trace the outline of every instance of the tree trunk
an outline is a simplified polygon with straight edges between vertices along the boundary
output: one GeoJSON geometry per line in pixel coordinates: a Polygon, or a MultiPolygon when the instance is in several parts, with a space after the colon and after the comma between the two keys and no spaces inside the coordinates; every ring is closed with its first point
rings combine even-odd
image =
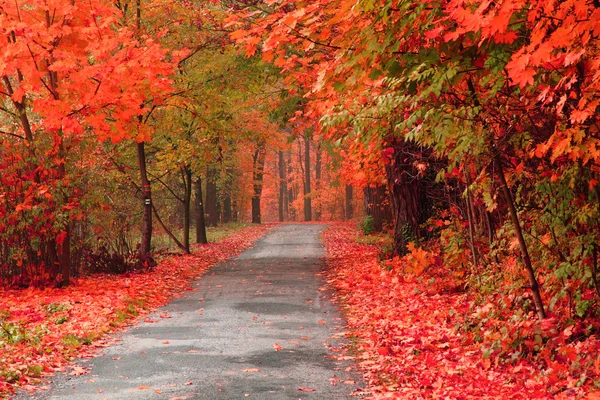
{"type": "MultiPolygon", "coordinates": [[[[288,219],[296,220],[297,217],[295,209],[292,204],[291,210],[288,206],[296,200],[296,193],[298,193],[294,191],[294,183],[288,185],[288,194],[286,200],[288,207],[287,213],[288,219]]],[[[292,153],[290,148],[288,153],[287,162],[287,176],[289,177],[293,176],[292,153]]]]}
{"type": "Polygon", "coordinates": [[[345,213],[345,219],[350,221],[353,217],[354,206],[353,205],[353,187],[347,183],[345,193],[345,201],[346,206],[345,213]]]}
{"type": "Polygon", "coordinates": [[[252,208],[252,223],[261,224],[261,198],[263,186],[263,181],[265,157],[265,146],[263,142],[258,147],[253,156],[253,185],[252,208]]]}
{"type": "Polygon", "coordinates": [[[190,218],[192,190],[192,174],[189,166],[183,166],[182,169],[184,181],[185,193],[183,204],[183,245],[185,248],[185,253],[190,255],[190,227],[191,223],[190,218]]]}
{"type": "MultiPolygon", "coordinates": [[[[71,236],[69,223],[69,219],[66,220],[64,229],[60,237],[57,241],[58,261],[60,263],[59,272],[56,283],[58,287],[63,287],[70,284],[71,270],[71,251],[70,247],[71,243],[71,236]]],[[[58,148],[58,157],[59,161],[58,170],[58,175],[60,180],[64,180],[66,176],[66,169],[65,162],[66,158],[64,151],[63,139],[62,134],[59,134],[60,142],[58,148]]],[[[63,192],[65,203],[68,202],[68,195],[63,192]]]]}
{"type": "Polygon", "coordinates": [[[287,203],[288,191],[287,187],[286,164],[285,156],[283,151],[279,151],[279,199],[278,208],[279,218],[279,222],[285,222],[287,215],[287,203]]]}
{"type": "Polygon", "coordinates": [[[223,216],[223,222],[226,223],[231,222],[233,217],[232,203],[230,195],[227,192],[223,200],[223,209],[224,207],[223,216]]]}
{"type": "Polygon", "coordinates": [[[514,202],[503,171],[502,162],[499,156],[496,153],[494,160],[505,200],[508,206],[510,217],[512,221],[522,254],[523,260],[527,274],[534,302],[539,319],[542,320],[546,318],[546,315],[538,284],[524,237],[517,212],[515,207],[514,202]]]}
{"type": "Polygon", "coordinates": [[[304,160],[304,221],[312,221],[312,215],[311,192],[311,185],[310,162],[310,141],[307,133],[304,138],[305,143],[304,160]]]}
{"type": "MultiPolygon", "coordinates": [[[[315,173],[315,188],[316,192],[320,197],[320,190],[322,162],[322,158],[321,149],[319,145],[316,150],[315,173]]],[[[315,207],[315,220],[317,221],[321,220],[322,212],[322,205],[319,197],[317,199],[317,203],[315,207]]]]}
{"type": "Polygon", "coordinates": [[[217,195],[217,186],[216,182],[217,178],[217,171],[215,167],[211,165],[207,166],[206,199],[205,203],[206,221],[206,225],[209,227],[216,227],[218,224],[217,195]]]}
{"type": "Polygon", "coordinates": [[[232,203],[231,199],[232,183],[234,173],[232,169],[228,168],[226,171],[225,184],[223,195],[223,222],[226,223],[231,222],[233,217],[232,203]]]}
{"type": "Polygon", "coordinates": [[[149,256],[151,248],[152,230],[152,211],[151,188],[147,173],[146,165],[145,146],[144,142],[139,142],[137,145],[137,154],[142,190],[143,212],[143,216],[141,238],[141,242],[139,250],[139,257],[143,259],[149,256]]]}
{"type": "Polygon", "coordinates": [[[195,184],[196,216],[196,243],[203,244],[207,244],[208,242],[207,238],[205,220],[204,207],[202,197],[202,181],[200,177],[198,177],[195,184]]]}
{"type": "Polygon", "coordinates": [[[394,255],[402,255],[406,253],[406,245],[410,242],[418,242],[421,237],[420,225],[426,221],[427,215],[424,183],[420,177],[420,173],[411,162],[405,159],[414,160],[414,154],[419,154],[422,150],[403,141],[395,141],[392,146],[394,150],[392,163],[386,167],[387,177],[394,214],[394,240],[393,251],[394,255]]]}
{"type": "Polygon", "coordinates": [[[389,196],[385,187],[383,186],[376,187],[366,187],[364,190],[364,207],[366,215],[371,216],[374,221],[374,231],[379,232],[383,231],[383,227],[390,224],[392,219],[392,212],[390,207],[389,196]]]}
{"type": "Polygon", "coordinates": [[[232,201],[232,221],[234,222],[238,222],[239,213],[238,206],[238,202],[237,198],[234,198],[232,201]]]}

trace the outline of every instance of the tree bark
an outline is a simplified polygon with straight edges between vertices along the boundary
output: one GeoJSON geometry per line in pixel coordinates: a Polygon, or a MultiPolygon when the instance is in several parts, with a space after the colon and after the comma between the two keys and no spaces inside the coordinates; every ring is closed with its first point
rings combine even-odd
{"type": "Polygon", "coordinates": [[[524,237],[517,212],[515,207],[513,198],[507,183],[504,173],[500,157],[496,154],[494,160],[504,197],[508,207],[511,220],[512,221],[522,254],[523,263],[524,263],[528,278],[530,287],[532,294],[538,317],[541,320],[545,319],[546,315],[538,284],[524,237]]]}
{"type": "MultiPolygon", "coordinates": [[[[296,195],[297,191],[294,191],[294,183],[288,185],[288,192],[287,199],[288,208],[287,213],[288,219],[296,220],[297,217],[295,207],[294,209],[293,204],[291,208],[288,206],[296,200],[296,195]]],[[[293,176],[292,155],[291,148],[288,152],[287,163],[287,176],[289,177],[293,176]]]]}
{"type": "Polygon", "coordinates": [[[287,203],[288,191],[287,187],[286,164],[285,156],[283,151],[279,151],[279,201],[278,206],[279,222],[285,222],[287,215],[287,203]]]}
{"type": "Polygon", "coordinates": [[[195,184],[196,216],[196,243],[202,244],[206,244],[208,243],[206,231],[205,218],[202,191],[202,178],[198,177],[195,184]]]}
{"type": "Polygon", "coordinates": [[[154,205],[153,203],[152,205],[152,209],[155,217],[160,226],[162,227],[165,232],[173,241],[177,246],[180,249],[185,252],[186,252],[186,250],[183,244],[177,238],[168,228],[164,223],[160,217],[158,211],[154,205]]]}
{"type": "Polygon", "coordinates": [[[420,173],[411,162],[406,160],[414,160],[414,154],[420,153],[423,149],[416,148],[415,145],[399,140],[391,144],[394,150],[392,162],[386,168],[387,177],[392,203],[394,218],[394,240],[393,251],[394,255],[404,255],[407,251],[406,245],[410,242],[418,242],[421,237],[421,230],[420,225],[427,220],[427,215],[424,183],[420,177],[420,173]]]}
{"type": "Polygon", "coordinates": [[[265,144],[261,143],[255,151],[253,158],[253,185],[252,208],[252,223],[261,224],[261,198],[263,186],[264,167],[266,150],[265,152],[265,144]]]}
{"type": "Polygon", "coordinates": [[[469,238],[471,251],[473,259],[473,266],[477,269],[479,264],[477,252],[475,244],[475,238],[476,234],[475,229],[475,214],[474,207],[470,190],[471,183],[468,174],[465,174],[466,188],[466,192],[467,196],[466,201],[466,206],[469,234],[469,238]]]}
{"type": "Polygon", "coordinates": [[[379,232],[383,231],[383,227],[390,224],[392,220],[392,211],[390,207],[389,196],[385,187],[383,186],[376,187],[366,187],[364,190],[364,207],[366,215],[371,216],[374,221],[374,231],[379,232]]]}
{"type": "Polygon", "coordinates": [[[345,219],[350,221],[353,217],[354,206],[353,205],[353,187],[347,183],[345,193],[345,202],[346,206],[345,213],[345,219]]]}
{"type": "Polygon", "coordinates": [[[218,224],[217,195],[217,186],[216,182],[217,178],[217,171],[215,167],[211,165],[207,166],[206,187],[206,199],[205,203],[206,221],[206,225],[209,227],[216,227],[218,224]]]}
{"type": "Polygon", "coordinates": [[[137,145],[137,154],[142,190],[143,214],[141,238],[141,242],[139,250],[139,255],[142,260],[148,256],[149,256],[151,248],[152,230],[152,209],[151,190],[150,183],[148,178],[146,165],[145,146],[144,142],[139,142],[137,145]]]}
{"type": "Polygon", "coordinates": [[[225,186],[223,194],[223,222],[227,223],[232,221],[233,213],[231,196],[233,175],[234,173],[232,169],[228,168],[226,171],[225,186]]]}
{"type": "MultiPolygon", "coordinates": [[[[320,194],[320,188],[322,168],[322,158],[321,149],[319,145],[316,150],[315,171],[315,190],[317,194],[320,194]]],[[[315,207],[315,220],[320,222],[322,214],[322,205],[319,197],[317,203],[315,207]]]]}
{"type": "Polygon", "coordinates": [[[312,213],[311,190],[311,184],[310,161],[310,141],[307,133],[304,138],[305,143],[304,160],[304,221],[312,221],[312,213]]]}
{"type": "MultiPolygon", "coordinates": [[[[71,237],[69,219],[67,220],[60,240],[57,240],[57,247],[60,265],[59,270],[59,274],[57,277],[57,286],[60,287],[68,286],[70,284],[71,270],[71,237]]],[[[59,134],[60,142],[58,148],[58,156],[59,160],[58,171],[59,180],[64,180],[66,176],[66,167],[65,163],[66,157],[64,150],[63,139],[62,134],[59,134]]],[[[68,202],[68,195],[64,192],[63,194],[65,202],[68,202]]]]}
{"type": "Polygon", "coordinates": [[[183,177],[184,181],[185,193],[183,200],[183,245],[185,248],[185,253],[190,255],[190,233],[191,217],[190,219],[191,211],[192,183],[192,174],[189,166],[183,166],[182,169],[183,177]]]}

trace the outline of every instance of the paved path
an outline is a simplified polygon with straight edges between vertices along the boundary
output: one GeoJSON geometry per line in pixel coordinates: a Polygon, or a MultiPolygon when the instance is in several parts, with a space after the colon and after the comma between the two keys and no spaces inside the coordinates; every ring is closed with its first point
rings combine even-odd
{"type": "MultiPolygon", "coordinates": [[[[195,290],[161,309],[160,313],[168,312],[172,318],[162,319],[155,316],[157,323],[142,323],[123,335],[122,342],[106,349],[104,355],[83,363],[92,368],[90,374],[75,377],[57,376],[51,390],[37,395],[43,399],[174,399],[345,399],[362,384],[346,369],[350,365],[329,357],[336,353],[327,348],[341,346],[337,337],[343,324],[339,312],[329,299],[329,294],[321,289],[323,282],[316,274],[323,269],[323,250],[317,236],[323,227],[316,225],[282,225],[260,240],[255,248],[228,262],[218,265],[193,285],[195,290]],[[314,389],[316,391],[303,391],[298,388],[314,389]]],[[[18,398],[31,398],[27,395],[18,398]]]]}

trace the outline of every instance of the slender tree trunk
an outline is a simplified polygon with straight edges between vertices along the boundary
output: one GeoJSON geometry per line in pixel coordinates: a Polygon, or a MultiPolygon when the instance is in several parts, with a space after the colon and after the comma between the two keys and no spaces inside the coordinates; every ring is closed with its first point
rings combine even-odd
{"type": "Polygon", "coordinates": [[[486,222],[488,233],[488,239],[490,247],[493,244],[495,236],[495,229],[493,217],[492,213],[486,210],[485,209],[486,222]]]}
{"type": "MultiPolygon", "coordinates": [[[[320,198],[320,190],[322,167],[322,155],[320,145],[319,145],[316,150],[315,173],[315,190],[320,198]]],[[[322,212],[322,205],[319,197],[317,203],[315,207],[315,220],[317,221],[321,220],[322,212]]]]}
{"type": "Polygon", "coordinates": [[[508,207],[510,216],[515,230],[521,251],[531,290],[538,317],[541,320],[545,319],[546,315],[538,284],[524,237],[517,212],[514,203],[513,199],[504,174],[501,160],[499,156],[495,154],[494,159],[497,169],[498,176],[500,181],[504,197],[508,207]]]}
{"type": "Polygon", "coordinates": [[[231,196],[233,175],[234,173],[231,168],[227,168],[226,173],[226,177],[225,186],[223,194],[223,222],[227,223],[232,221],[233,214],[231,196]]]}
{"type": "Polygon", "coordinates": [[[205,218],[203,202],[202,189],[202,180],[199,176],[195,183],[196,217],[196,243],[202,244],[206,244],[208,243],[206,231],[205,218]]]}
{"type": "Polygon", "coordinates": [[[233,217],[232,203],[230,195],[227,192],[223,200],[223,209],[224,207],[223,216],[223,222],[226,223],[231,222],[233,217]]]}
{"type": "Polygon", "coordinates": [[[474,209],[471,196],[470,189],[470,180],[468,176],[466,176],[466,189],[467,197],[466,201],[467,209],[467,215],[469,228],[469,232],[470,246],[472,254],[474,267],[477,269],[479,263],[475,245],[474,216],[474,209]]]}
{"type": "Polygon", "coordinates": [[[172,232],[164,223],[160,217],[158,211],[154,205],[153,203],[152,206],[152,210],[156,219],[159,224],[163,229],[167,235],[171,238],[178,248],[185,252],[186,252],[186,249],[184,245],[177,238],[172,232]]]}
{"type": "Polygon", "coordinates": [[[263,186],[264,167],[265,159],[265,146],[262,142],[258,147],[253,156],[253,185],[252,208],[252,223],[261,224],[261,198],[263,186]]]}
{"type": "MultiPolygon", "coordinates": [[[[294,188],[294,183],[288,185],[288,194],[286,200],[288,207],[287,213],[288,219],[296,220],[296,212],[294,207],[289,208],[289,205],[295,201],[296,199],[294,188]]],[[[288,179],[293,176],[292,156],[292,152],[291,148],[288,152],[287,163],[287,175],[288,179]]]]}
{"type": "Polygon", "coordinates": [[[190,255],[190,233],[191,217],[190,219],[191,211],[192,183],[192,174],[189,166],[184,166],[182,169],[184,181],[185,193],[183,204],[183,245],[185,248],[185,253],[190,255]]]}
{"type": "Polygon", "coordinates": [[[288,191],[287,187],[286,164],[285,156],[283,151],[279,151],[279,201],[278,208],[279,218],[279,222],[285,222],[287,215],[287,201],[288,191]]]}
{"type": "Polygon", "coordinates": [[[310,141],[307,133],[304,138],[305,143],[304,160],[304,221],[312,221],[312,213],[311,190],[310,155],[310,141]]]}
{"type": "Polygon", "coordinates": [[[353,203],[353,187],[349,184],[346,185],[345,196],[345,202],[346,206],[345,213],[345,219],[350,221],[353,217],[353,212],[354,208],[353,203]]]}
{"type": "MultiPolygon", "coordinates": [[[[66,220],[64,229],[61,236],[57,241],[58,259],[60,264],[59,271],[59,275],[56,283],[58,287],[63,287],[70,284],[71,270],[71,236],[69,219],[66,220]]],[[[59,164],[58,167],[58,175],[60,180],[64,180],[66,177],[66,168],[65,163],[66,157],[64,149],[62,133],[60,136],[60,141],[58,151],[59,164]]],[[[68,193],[63,193],[65,202],[68,202],[68,193]]]]}
{"type": "Polygon", "coordinates": [[[217,186],[216,182],[217,178],[217,171],[215,167],[211,165],[207,166],[206,188],[206,192],[205,211],[207,216],[206,221],[206,225],[209,227],[215,227],[218,225],[217,194],[217,186]]]}
{"type": "Polygon", "coordinates": [[[137,154],[142,190],[143,214],[141,238],[141,242],[139,250],[139,255],[142,260],[148,256],[149,256],[151,248],[152,230],[152,211],[151,188],[147,173],[146,165],[145,146],[144,142],[139,142],[137,145],[137,154]]]}

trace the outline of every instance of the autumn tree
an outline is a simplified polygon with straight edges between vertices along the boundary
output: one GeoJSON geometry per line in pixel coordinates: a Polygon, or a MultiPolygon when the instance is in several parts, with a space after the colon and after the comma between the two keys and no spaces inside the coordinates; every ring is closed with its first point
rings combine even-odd
{"type": "Polygon", "coordinates": [[[149,137],[151,129],[137,118],[148,110],[141,106],[149,98],[160,98],[171,90],[168,77],[172,72],[172,64],[167,61],[167,53],[151,39],[139,41],[129,27],[119,27],[117,10],[103,1],[72,4],[54,1],[23,4],[16,3],[3,6],[1,13],[5,31],[1,44],[5,48],[2,73],[3,131],[7,138],[3,143],[3,157],[5,186],[3,200],[4,245],[12,247],[18,252],[9,256],[19,266],[38,266],[53,275],[59,285],[68,284],[71,270],[71,225],[82,216],[76,182],[79,171],[69,162],[77,159],[76,150],[85,142],[149,137]],[[28,221],[28,227],[16,225],[13,221],[28,221]]]}

